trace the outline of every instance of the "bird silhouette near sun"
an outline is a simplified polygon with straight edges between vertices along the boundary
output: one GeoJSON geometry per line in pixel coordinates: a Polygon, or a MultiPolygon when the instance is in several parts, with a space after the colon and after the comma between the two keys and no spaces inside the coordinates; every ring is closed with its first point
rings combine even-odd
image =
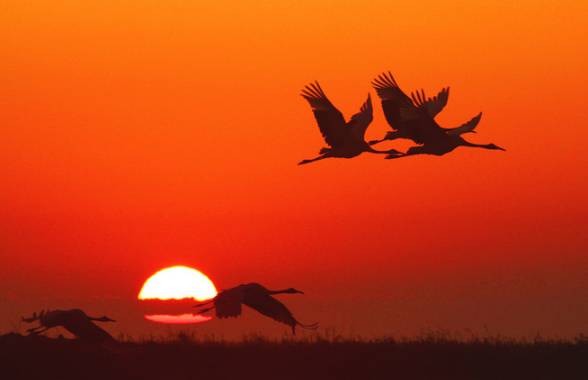
{"type": "Polygon", "coordinates": [[[420,154],[425,154],[441,156],[448,153],[461,146],[505,151],[505,149],[494,144],[477,144],[465,140],[462,135],[468,133],[475,133],[475,129],[481,119],[482,112],[461,125],[453,128],[442,128],[434,119],[444,108],[449,99],[449,88],[443,88],[435,97],[427,97],[422,89],[407,95],[401,90],[392,74],[389,72],[381,74],[371,82],[380,99],[385,118],[392,130],[379,140],[365,141],[365,133],[373,118],[373,111],[370,95],[359,111],[346,123],[343,116],[328,99],[318,82],[312,83],[304,87],[300,95],[309,102],[320,131],[325,141],[330,147],[320,149],[318,157],[301,161],[299,164],[305,164],[328,158],[353,158],[364,152],[387,154],[386,159],[397,158],[420,154]],[[410,139],[418,145],[410,147],[404,154],[395,150],[383,151],[374,150],[371,146],[387,140],[402,139],[410,139]]]}
{"type": "Polygon", "coordinates": [[[278,290],[270,290],[257,283],[244,284],[218,292],[210,279],[204,274],[196,269],[184,266],[175,266],[160,270],[151,276],[144,284],[138,296],[140,300],[181,301],[187,300],[193,304],[193,300],[205,302],[196,305],[197,313],[165,314],[148,314],[144,317],[150,321],[162,323],[183,324],[204,322],[212,319],[206,312],[215,309],[217,318],[221,319],[240,316],[242,312],[242,305],[248,306],[261,314],[287,325],[295,332],[297,327],[308,329],[316,329],[317,324],[304,324],[299,322],[285,305],[272,296],[279,294],[305,294],[301,291],[293,288],[278,290]]]}
{"type": "Polygon", "coordinates": [[[35,313],[30,317],[22,317],[22,321],[29,323],[38,322],[39,326],[28,329],[29,334],[36,335],[43,333],[52,328],[58,327],[62,327],[71,333],[78,339],[85,342],[94,343],[101,343],[114,341],[114,338],[106,331],[94,323],[94,321],[101,322],[114,322],[116,321],[106,316],[100,317],[89,317],[86,313],[79,309],[72,309],[70,310],[51,310],[47,311],[43,310],[39,314],[35,313]]]}
{"type": "Polygon", "coordinates": [[[270,290],[257,283],[244,284],[222,291],[212,300],[196,305],[200,314],[215,309],[217,318],[227,318],[241,316],[243,304],[270,318],[278,322],[288,325],[292,329],[292,333],[296,334],[296,327],[300,327],[304,329],[314,330],[318,327],[318,323],[308,324],[303,324],[296,319],[288,308],[281,302],[272,296],[282,294],[304,294],[302,291],[292,288],[280,290],[270,290]]]}

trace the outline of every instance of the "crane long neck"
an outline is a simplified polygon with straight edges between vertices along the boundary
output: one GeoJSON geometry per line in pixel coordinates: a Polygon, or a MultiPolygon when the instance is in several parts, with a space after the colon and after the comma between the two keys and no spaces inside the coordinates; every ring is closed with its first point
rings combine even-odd
{"type": "Polygon", "coordinates": [[[268,292],[270,295],[283,294],[288,293],[292,293],[291,289],[273,290],[269,290],[268,288],[268,292]]]}
{"type": "Polygon", "coordinates": [[[489,149],[493,149],[492,146],[494,145],[490,144],[477,144],[469,142],[463,139],[461,145],[471,147],[489,149]]]}

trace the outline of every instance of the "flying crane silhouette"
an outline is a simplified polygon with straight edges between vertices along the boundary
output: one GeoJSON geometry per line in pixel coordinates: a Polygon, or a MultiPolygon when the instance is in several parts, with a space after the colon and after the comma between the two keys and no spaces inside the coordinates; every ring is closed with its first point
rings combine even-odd
{"type": "Polygon", "coordinates": [[[381,104],[386,120],[393,131],[387,133],[383,139],[370,141],[370,144],[376,144],[383,141],[404,138],[412,140],[419,145],[434,139],[442,138],[446,135],[460,135],[464,133],[475,133],[475,128],[481,117],[481,113],[469,121],[456,128],[441,128],[434,120],[435,116],[443,110],[448,101],[450,87],[443,88],[435,97],[426,97],[424,90],[413,92],[410,97],[401,90],[390,72],[381,74],[373,80],[372,84],[381,100],[381,104]]]}
{"type": "Polygon", "coordinates": [[[108,322],[116,322],[105,316],[97,318],[88,316],[81,309],[72,309],[70,310],[63,310],[41,311],[38,315],[36,312],[29,318],[22,317],[22,321],[29,323],[38,321],[40,326],[28,329],[29,334],[36,335],[55,327],[61,326],[71,333],[77,338],[82,341],[94,343],[100,343],[110,341],[114,341],[114,337],[91,321],[108,322]]]}
{"type": "Polygon", "coordinates": [[[381,151],[373,149],[365,140],[365,134],[366,130],[373,118],[373,109],[370,95],[368,94],[367,100],[363,103],[358,113],[354,114],[347,123],[342,114],[329,100],[317,81],[305,86],[300,95],[307,100],[311,107],[321,133],[326,142],[331,148],[321,148],[318,157],[301,161],[299,165],[305,164],[331,157],[338,158],[350,158],[355,157],[364,152],[393,155],[401,153],[395,150],[381,151]]]}
{"type": "Polygon", "coordinates": [[[421,146],[412,147],[404,154],[400,155],[396,154],[387,156],[386,158],[395,158],[418,154],[424,154],[443,155],[452,151],[459,146],[473,147],[496,150],[505,150],[494,144],[477,144],[466,141],[461,135],[467,133],[473,133],[481,118],[482,114],[480,113],[465,123],[455,128],[441,128],[434,118],[437,114],[441,112],[447,103],[449,94],[449,88],[442,89],[439,94],[431,98],[426,96],[423,90],[411,93],[410,98],[401,90],[391,73],[382,73],[372,83],[381,100],[383,110],[388,123],[394,131],[387,133],[383,139],[371,141],[370,144],[376,144],[383,141],[404,138],[410,139],[421,146]]]}
{"type": "Polygon", "coordinates": [[[319,323],[309,324],[303,324],[298,321],[284,304],[273,297],[273,295],[282,294],[304,294],[302,291],[292,288],[281,290],[270,290],[257,283],[247,283],[220,292],[211,300],[194,306],[200,308],[212,304],[213,306],[198,310],[200,314],[215,309],[217,318],[222,318],[237,317],[241,315],[243,304],[266,316],[291,327],[293,335],[295,334],[297,326],[307,329],[316,329],[319,323]]]}

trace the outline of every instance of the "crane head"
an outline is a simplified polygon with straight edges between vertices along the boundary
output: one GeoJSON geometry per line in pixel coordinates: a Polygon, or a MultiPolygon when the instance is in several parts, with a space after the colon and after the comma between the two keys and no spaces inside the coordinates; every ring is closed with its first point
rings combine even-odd
{"type": "Polygon", "coordinates": [[[494,144],[488,144],[487,147],[488,149],[497,150],[505,151],[507,150],[503,148],[494,144]]]}
{"type": "Polygon", "coordinates": [[[103,317],[97,318],[96,321],[105,322],[116,322],[116,321],[108,317],[104,316],[103,317]]]}
{"type": "Polygon", "coordinates": [[[304,292],[296,289],[294,288],[288,288],[285,293],[298,294],[304,294],[304,292]]]}

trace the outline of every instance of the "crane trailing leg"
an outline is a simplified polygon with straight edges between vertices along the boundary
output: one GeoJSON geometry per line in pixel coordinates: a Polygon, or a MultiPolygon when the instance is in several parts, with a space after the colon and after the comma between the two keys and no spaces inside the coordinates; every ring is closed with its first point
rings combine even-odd
{"type": "Polygon", "coordinates": [[[298,165],[302,165],[310,163],[321,160],[327,158],[331,157],[331,155],[329,154],[325,154],[318,157],[312,159],[308,159],[300,161],[298,164],[298,165]]]}
{"type": "Polygon", "coordinates": [[[373,145],[378,144],[385,141],[390,140],[394,140],[402,137],[400,135],[397,131],[389,131],[391,132],[387,132],[384,138],[377,140],[373,140],[369,141],[369,145],[373,145]]]}

